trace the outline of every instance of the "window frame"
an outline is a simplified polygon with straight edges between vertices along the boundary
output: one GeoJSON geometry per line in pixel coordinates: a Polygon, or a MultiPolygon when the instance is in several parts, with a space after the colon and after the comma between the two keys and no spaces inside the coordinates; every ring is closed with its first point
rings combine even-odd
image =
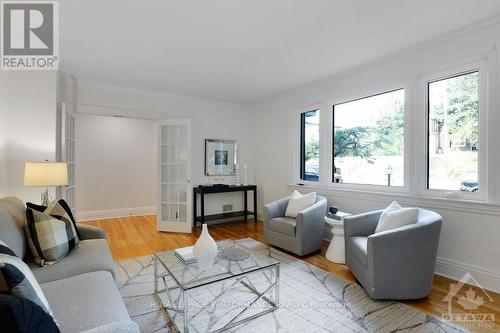
{"type": "Polygon", "coordinates": [[[488,139],[488,129],[487,122],[489,110],[488,95],[488,73],[485,61],[480,61],[442,71],[427,75],[421,78],[420,83],[422,107],[420,108],[421,120],[420,132],[421,136],[417,139],[421,142],[425,142],[418,154],[422,160],[420,164],[420,175],[418,183],[419,190],[419,194],[425,197],[434,197],[463,200],[472,201],[486,201],[488,196],[488,152],[489,148],[488,139]],[[465,192],[458,190],[428,189],[429,179],[429,135],[430,131],[429,120],[430,109],[429,92],[429,84],[474,72],[479,72],[479,141],[478,170],[478,181],[479,187],[477,192],[465,192]]]}
{"type": "Polygon", "coordinates": [[[321,105],[319,104],[311,104],[306,107],[296,107],[292,109],[292,141],[294,145],[291,156],[291,165],[293,165],[291,179],[293,184],[308,186],[317,186],[321,185],[324,178],[322,175],[323,152],[322,123],[322,118],[321,105]],[[303,160],[302,151],[302,114],[313,111],[319,111],[320,120],[319,127],[320,132],[319,141],[320,150],[319,159],[319,176],[317,181],[302,179],[302,158],[303,160]]]}
{"type": "MultiPolygon", "coordinates": [[[[299,157],[300,161],[299,170],[299,180],[306,182],[310,182],[316,184],[320,182],[321,170],[319,172],[318,179],[316,180],[309,179],[305,179],[305,151],[306,147],[305,140],[305,118],[306,120],[305,114],[312,112],[319,112],[318,116],[321,117],[321,113],[319,109],[312,109],[308,111],[304,111],[300,113],[300,150],[299,157]]],[[[319,138],[320,152],[318,158],[318,168],[320,169],[321,167],[321,120],[318,125],[319,133],[319,138]]]]}
{"type": "Polygon", "coordinates": [[[409,99],[410,82],[407,81],[399,84],[384,85],[384,88],[369,91],[355,95],[348,99],[340,99],[333,101],[329,104],[331,108],[329,114],[328,124],[329,128],[328,138],[329,144],[328,150],[330,167],[330,175],[328,178],[328,187],[338,189],[342,189],[358,191],[375,192],[383,192],[403,194],[408,194],[410,189],[409,182],[409,175],[410,157],[409,136],[412,132],[409,125],[411,115],[408,111],[410,106],[409,99]],[[352,102],[393,92],[400,90],[404,90],[404,157],[404,186],[393,186],[370,184],[344,183],[335,183],[333,179],[334,174],[333,170],[334,166],[333,146],[334,136],[334,114],[336,105],[352,102]]]}

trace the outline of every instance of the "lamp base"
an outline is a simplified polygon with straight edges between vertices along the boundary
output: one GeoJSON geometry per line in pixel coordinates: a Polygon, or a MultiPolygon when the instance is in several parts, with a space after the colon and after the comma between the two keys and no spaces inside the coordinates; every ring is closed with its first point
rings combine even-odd
{"type": "Polygon", "coordinates": [[[49,195],[48,188],[46,188],[41,194],[41,205],[44,206],[49,206],[51,199],[49,195]]]}

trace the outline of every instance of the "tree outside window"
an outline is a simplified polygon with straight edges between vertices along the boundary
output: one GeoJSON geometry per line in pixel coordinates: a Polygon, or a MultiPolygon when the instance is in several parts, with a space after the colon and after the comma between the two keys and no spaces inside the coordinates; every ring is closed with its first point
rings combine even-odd
{"type": "Polygon", "coordinates": [[[336,105],[333,109],[333,124],[334,128],[333,147],[333,157],[334,173],[332,178],[333,182],[341,182],[359,184],[404,186],[404,89],[397,90],[336,105]]]}

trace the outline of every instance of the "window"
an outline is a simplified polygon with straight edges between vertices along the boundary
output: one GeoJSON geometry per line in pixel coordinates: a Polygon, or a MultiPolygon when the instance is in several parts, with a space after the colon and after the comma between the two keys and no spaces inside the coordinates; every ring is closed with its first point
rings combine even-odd
{"type": "Polygon", "coordinates": [[[404,129],[405,125],[404,116],[404,89],[392,91],[336,105],[333,108],[333,170],[332,181],[336,183],[367,184],[373,185],[404,186],[404,129]]]}
{"type": "Polygon", "coordinates": [[[476,192],[479,188],[478,173],[479,167],[479,70],[439,80],[429,82],[427,86],[428,98],[428,124],[427,189],[456,190],[470,192],[476,192]]]}
{"type": "Polygon", "coordinates": [[[301,113],[301,153],[300,176],[301,180],[310,181],[319,181],[319,139],[320,127],[319,110],[310,111],[301,113]]]}

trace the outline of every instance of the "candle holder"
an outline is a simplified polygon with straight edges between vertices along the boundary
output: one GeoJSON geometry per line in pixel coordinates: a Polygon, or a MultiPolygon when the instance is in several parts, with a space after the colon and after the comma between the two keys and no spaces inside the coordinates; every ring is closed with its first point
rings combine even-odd
{"type": "Polygon", "coordinates": [[[240,180],[240,169],[238,164],[236,164],[235,167],[235,184],[236,186],[240,186],[241,185],[240,180]]]}
{"type": "Polygon", "coordinates": [[[247,186],[248,184],[248,168],[247,164],[244,164],[243,175],[243,185],[247,186]]]}

